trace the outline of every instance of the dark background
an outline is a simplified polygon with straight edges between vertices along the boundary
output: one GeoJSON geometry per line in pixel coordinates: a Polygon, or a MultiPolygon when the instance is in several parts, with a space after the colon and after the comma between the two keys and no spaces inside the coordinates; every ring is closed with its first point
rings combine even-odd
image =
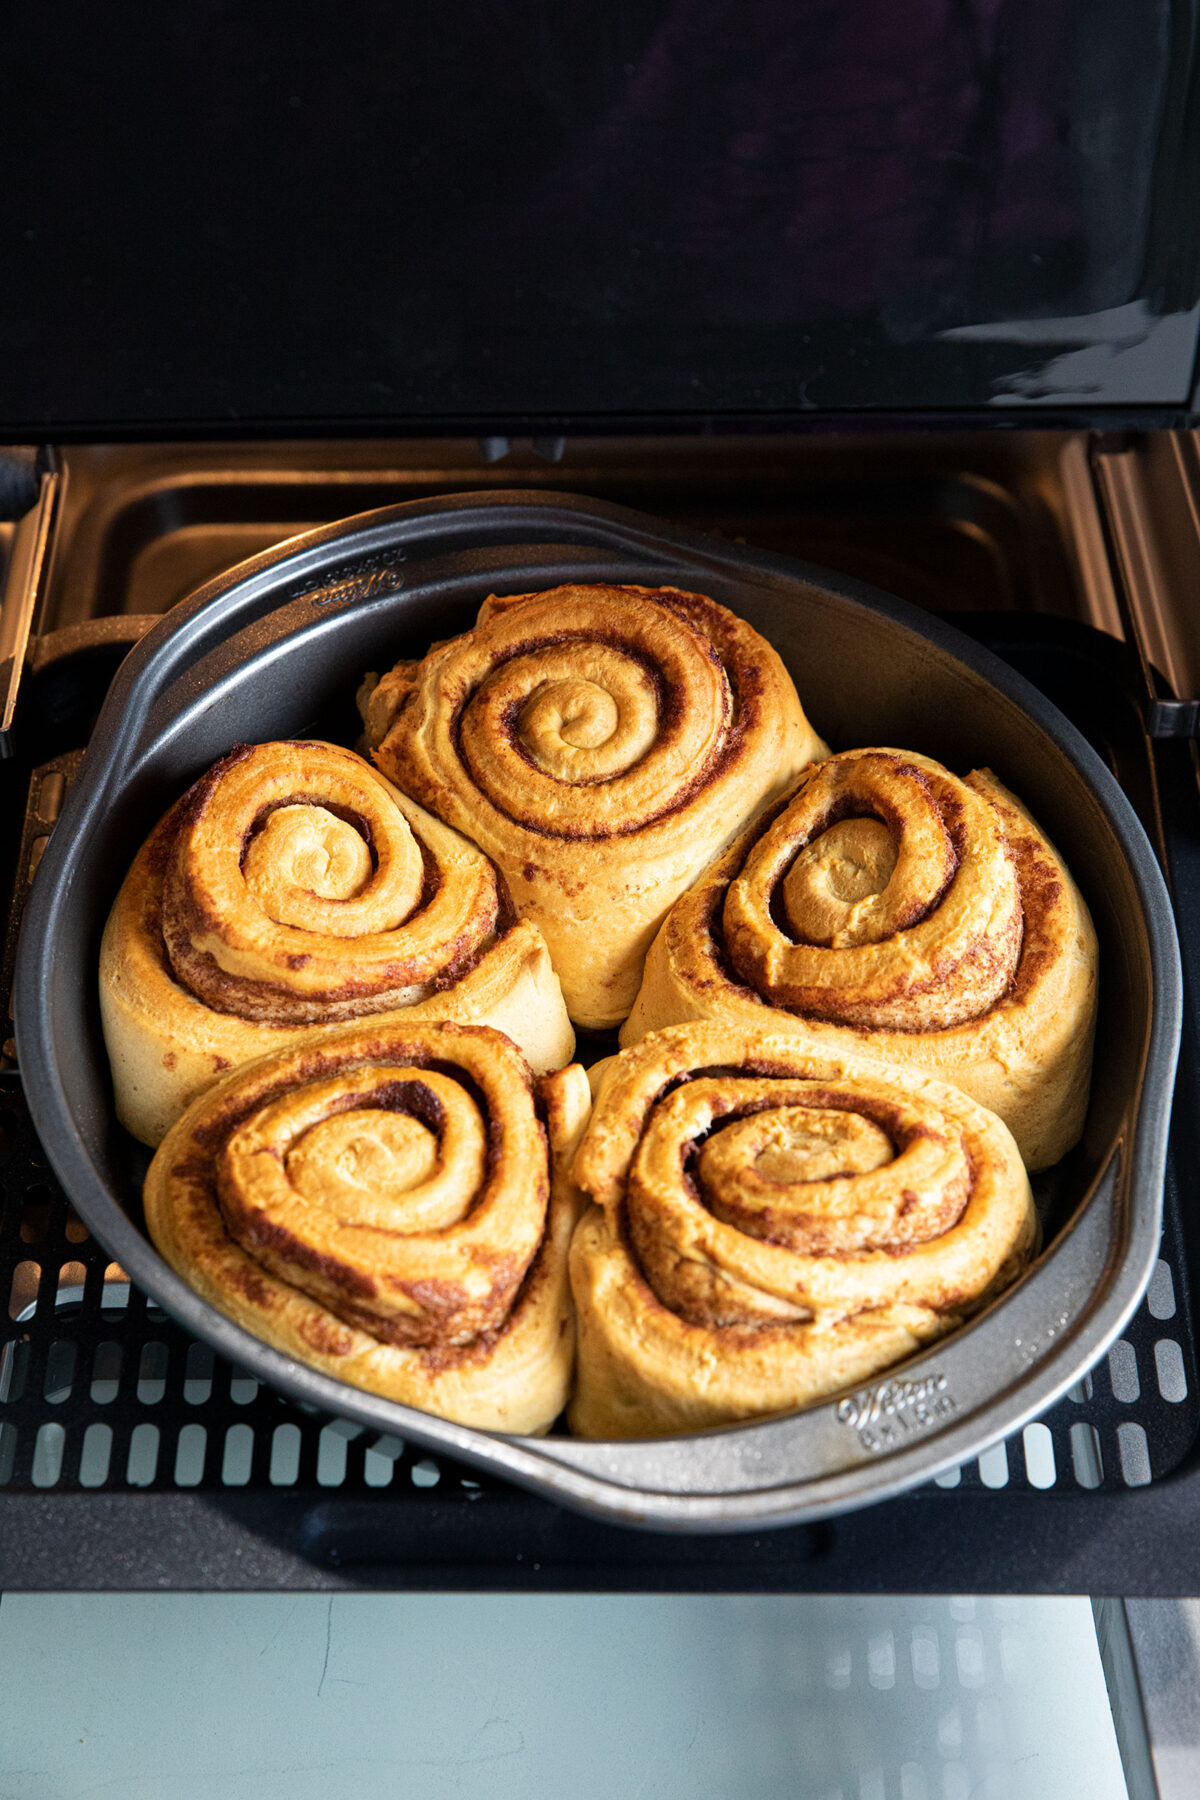
{"type": "Polygon", "coordinates": [[[1197,0],[564,0],[463,0],[453,8],[371,0],[259,9],[240,0],[192,0],[186,5],[40,3],[6,10],[0,28],[0,436],[192,429],[414,429],[436,423],[783,415],[863,409],[1068,408],[1187,405],[1195,357],[1200,195],[1195,100],[1197,0]]]}

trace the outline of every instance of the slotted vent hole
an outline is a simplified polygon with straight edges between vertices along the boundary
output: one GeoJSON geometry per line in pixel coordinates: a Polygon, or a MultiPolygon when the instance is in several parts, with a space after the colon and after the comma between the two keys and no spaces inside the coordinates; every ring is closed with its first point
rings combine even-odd
{"type": "Polygon", "coordinates": [[[991,1447],[978,1458],[978,1465],[980,1478],[984,1485],[991,1489],[1000,1489],[1007,1485],[1009,1478],[1009,1469],[1006,1443],[1002,1442],[991,1447]]]}
{"type": "Polygon", "coordinates": [[[1044,1423],[1036,1422],[1025,1427],[1022,1436],[1022,1440],[1027,1478],[1034,1488],[1044,1490],[1054,1487],[1056,1480],[1056,1463],[1052,1433],[1044,1423]]]}
{"type": "Polygon", "coordinates": [[[145,1422],[136,1426],[131,1434],[126,1466],[126,1482],[135,1487],[147,1487],[154,1481],[157,1470],[160,1434],[157,1425],[145,1422]]]}
{"type": "Polygon", "coordinates": [[[66,789],[66,777],[60,770],[52,770],[42,778],[39,785],[37,803],[38,817],[48,823],[56,821],[60,812],[66,789]]]}
{"type": "Polygon", "coordinates": [[[900,1769],[900,1777],[899,1800],[931,1800],[930,1791],[926,1784],[926,1778],[923,1766],[915,1763],[902,1763],[900,1769]]]}
{"type": "Polygon", "coordinates": [[[1154,1345],[1154,1355],[1158,1388],[1163,1399],[1174,1406],[1183,1402],[1188,1395],[1188,1385],[1182,1351],[1178,1342],[1170,1339],[1160,1339],[1154,1345]]]}
{"type": "Polygon", "coordinates": [[[77,1351],[75,1343],[68,1340],[56,1340],[51,1344],[47,1359],[43,1392],[45,1400],[51,1404],[59,1404],[69,1399],[74,1379],[77,1351]]]}
{"type": "Polygon", "coordinates": [[[112,1263],[105,1268],[101,1297],[101,1308],[114,1311],[126,1309],[129,1301],[130,1287],[126,1276],[118,1264],[112,1263]]]}
{"type": "Polygon", "coordinates": [[[1073,1468],[1078,1485],[1086,1489],[1094,1489],[1100,1486],[1103,1479],[1103,1465],[1099,1435],[1094,1426],[1084,1420],[1072,1425],[1069,1436],[1073,1468]]]}
{"type": "Polygon", "coordinates": [[[887,1691],[895,1687],[896,1665],[894,1635],[889,1629],[869,1636],[867,1646],[867,1670],[869,1686],[879,1691],[887,1691]]]}
{"type": "Polygon", "coordinates": [[[178,1486],[191,1487],[198,1485],[203,1478],[206,1454],[207,1436],[206,1428],[201,1424],[193,1422],[183,1426],[178,1435],[173,1478],[178,1486]]]}
{"type": "Polygon", "coordinates": [[[188,1349],[183,1390],[184,1398],[189,1405],[200,1405],[207,1401],[212,1392],[215,1358],[212,1349],[204,1344],[193,1342],[188,1349]]]}
{"type": "Polygon", "coordinates": [[[1125,1339],[1121,1339],[1113,1344],[1108,1354],[1109,1375],[1114,1398],[1121,1403],[1131,1405],[1139,1400],[1141,1389],[1136,1352],[1132,1343],[1125,1339]]]}
{"type": "Polygon", "coordinates": [[[1147,1291],[1146,1302],[1149,1313],[1155,1320],[1165,1321],[1175,1316],[1176,1303],[1173,1274],[1170,1264],[1161,1257],[1157,1262],[1147,1291]]]}
{"type": "Polygon", "coordinates": [[[381,1438],[365,1450],[363,1468],[364,1481],[368,1486],[378,1488],[388,1486],[393,1480],[397,1459],[402,1452],[403,1446],[394,1438],[381,1438]]]}
{"type": "Polygon", "coordinates": [[[302,1439],[300,1428],[291,1422],[276,1427],[273,1433],[269,1471],[270,1482],[276,1486],[291,1486],[298,1479],[302,1439]]]}
{"type": "Polygon", "coordinates": [[[137,1384],[137,1397],[140,1403],[147,1405],[156,1404],[161,1401],[165,1393],[168,1362],[168,1351],[166,1343],[156,1340],[143,1344],[140,1357],[137,1384]]]}
{"type": "Polygon", "coordinates": [[[232,1426],[226,1431],[221,1478],[225,1486],[244,1486],[249,1480],[252,1466],[254,1443],[254,1433],[250,1424],[240,1423],[232,1426]]]}
{"type": "Polygon", "coordinates": [[[1143,1427],[1136,1422],[1128,1421],[1119,1425],[1117,1431],[1118,1449],[1122,1478],[1128,1487],[1146,1486],[1151,1481],[1151,1468],[1147,1436],[1143,1427]]]}
{"type": "Polygon", "coordinates": [[[319,1484],[328,1487],[339,1486],[345,1481],[347,1454],[347,1441],[345,1435],[337,1429],[337,1425],[327,1425],[321,1431],[319,1440],[316,1477],[319,1484]]]}
{"type": "Polygon", "coordinates": [[[37,1301],[41,1270],[39,1263],[29,1260],[22,1260],[14,1269],[11,1283],[9,1301],[9,1315],[15,1321],[20,1321],[37,1301]]]}
{"type": "Polygon", "coordinates": [[[90,1396],[95,1404],[109,1404],[116,1398],[119,1390],[122,1361],[122,1350],[118,1341],[106,1340],[97,1345],[93,1357],[90,1396]]]}
{"type": "Polygon", "coordinates": [[[88,1426],[84,1434],[78,1479],[83,1487],[101,1487],[107,1479],[111,1460],[113,1435],[111,1426],[104,1422],[94,1422],[88,1426]]]}
{"type": "Polygon", "coordinates": [[[82,1299],[87,1276],[87,1268],[82,1262],[72,1261],[63,1264],[59,1269],[56,1287],[56,1306],[78,1304],[82,1299]]]}
{"type": "Polygon", "coordinates": [[[65,1428],[57,1422],[46,1422],[39,1426],[35,1442],[31,1478],[35,1486],[43,1488],[54,1487],[60,1478],[65,1440],[65,1428]]]}
{"type": "Polygon", "coordinates": [[[918,1689],[929,1691],[937,1688],[940,1681],[940,1651],[937,1631],[931,1626],[921,1625],[913,1629],[910,1648],[911,1665],[914,1683],[918,1689]]]}

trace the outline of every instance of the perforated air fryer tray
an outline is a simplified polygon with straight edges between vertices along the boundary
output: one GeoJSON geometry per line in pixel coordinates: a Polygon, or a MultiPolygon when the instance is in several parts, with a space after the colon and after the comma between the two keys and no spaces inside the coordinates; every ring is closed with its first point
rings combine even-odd
{"type": "Polygon", "coordinates": [[[155,626],[121,668],[40,868],[25,918],[15,987],[21,1071],[37,1131],[62,1184],[91,1229],[143,1291],[233,1362],[304,1403],[457,1457],[600,1516],[671,1529],[730,1529],[813,1519],[897,1492],[969,1458],[1046,1409],[1118,1336],[1151,1276],[1159,1241],[1166,1134],[1182,1006],[1178,956],[1168,899],[1150,845],[1116,783],[1076,731],[1033,687],[959,633],[872,589],[771,555],[711,543],[611,505],[512,493],[394,506],[294,540],[213,582],[155,626]],[[164,807],[234,742],[324,732],[346,742],[355,728],[351,698],[361,674],[468,626],[488,591],[524,592],[568,581],[671,582],[705,591],[745,617],[781,651],[814,724],[836,747],[879,742],[920,749],[960,771],[986,763],[1026,801],[1065,855],[1091,906],[1101,940],[1101,1005],[1091,1106],[1082,1145],[1040,1185],[1048,1246],[1020,1282],[973,1323],[868,1387],[783,1419],[671,1439],[615,1444],[505,1437],[474,1431],[375,1397],[300,1366],[243,1331],[194,1294],[159,1258],[142,1229],[139,1193],[146,1155],[116,1126],[95,996],[99,935],[124,868],[164,807]]]}

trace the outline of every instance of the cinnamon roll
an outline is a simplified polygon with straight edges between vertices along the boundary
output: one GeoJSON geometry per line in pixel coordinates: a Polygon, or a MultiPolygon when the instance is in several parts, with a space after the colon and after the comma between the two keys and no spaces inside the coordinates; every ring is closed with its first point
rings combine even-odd
{"type": "Polygon", "coordinates": [[[581,1436],[622,1438],[697,1429],[798,1407],[878,1373],[955,1327],[1015,1279],[1035,1248],[1038,1225],[1028,1182],[1011,1135],[1000,1121],[952,1086],[840,1053],[796,1034],[703,1022],[655,1033],[601,1067],[592,1117],[574,1162],[574,1179],[597,1203],[582,1217],[571,1247],[571,1278],[578,1316],[578,1374],[569,1423],[581,1436]]]}
{"type": "Polygon", "coordinates": [[[482,1429],[541,1433],[554,1421],[567,1399],[575,1343],[565,1261],[579,1203],[566,1171],[589,1109],[587,1079],[577,1064],[537,1080],[512,1042],[488,1027],[390,1019],[330,1031],[236,1071],[207,1091],[169,1131],[151,1163],[144,1190],[147,1226],[162,1255],[199,1294],[275,1348],[353,1385],[482,1429]]]}
{"type": "Polygon", "coordinates": [[[643,986],[620,1039],[624,1045],[675,1021],[713,1017],[773,1030],[795,1025],[832,1055],[863,1053],[955,1084],[1006,1121],[1030,1169],[1048,1167],[1078,1140],[1086,1111],[1097,998],[1097,944],[1087,906],[1060,857],[1018,800],[984,769],[959,780],[937,762],[906,751],[865,749],[832,757],[807,772],[791,798],[765,815],[720,858],[673,910],[647,957],[643,986]]]}
{"type": "Polygon", "coordinates": [[[154,1145],[191,1100],[226,1070],[339,1021],[402,1010],[410,1017],[489,1023],[510,1033],[541,1072],[567,1062],[575,1044],[557,980],[537,928],[514,917],[493,868],[479,851],[408,798],[354,753],[326,743],[297,741],[238,747],[201,778],[161,821],[136,858],[110,914],[101,947],[99,995],[120,1120],[141,1141],[154,1145]]]}
{"type": "Polygon", "coordinates": [[[422,662],[400,664],[362,696],[369,745],[384,772],[480,845],[503,872],[519,915],[536,922],[546,939],[573,1021],[592,1030],[610,1027],[626,1016],[636,993],[646,949],[667,910],[716,852],[824,746],[811,729],[780,658],[754,630],[709,598],[671,588],[564,586],[545,593],[488,599],[473,630],[431,650],[422,662]]]}

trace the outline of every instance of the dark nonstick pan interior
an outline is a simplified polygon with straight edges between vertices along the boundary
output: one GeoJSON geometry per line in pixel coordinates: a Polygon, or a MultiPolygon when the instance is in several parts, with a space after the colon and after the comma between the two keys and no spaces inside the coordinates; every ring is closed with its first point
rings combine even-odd
{"type": "Polygon", "coordinates": [[[705,539],[602,503],[517,493],[399,505],[306,535],[232,571],[169,613],[127,659],[108,697],[79,778],[43,859],[25,918],[16,984],[16,1023],[22,1072],[36,1125],[55,1170],[85,1221],[134,1279],[185,1325],[238,1363],[304,1402],[428,1443],[607,1517],[674,1528],[731,1528],[812,1517],[899,1490],[980,1449],[1050,1404],[1114,1339],[1148,1281],[1158,1243],[1163,1158],[1181,1008],[1178,958],[1168,898],[1151,849],[1120,789],[1081,737],[1033,687],[950,627],[848,579],[705,539]],[[926,752],[959,772],[987,765],[1025,801],[1067,859],[1094,913],[1101,944],[1100,1016],[1091,1103],[1083,1143],[1043,1184],[1048,1246],[1020,1283],[976,1321],[861,1395],[781,1419],[678,1439],[618,1445],[493,1437],[397,1406],[300,1367],[247,1334],[193,1294],[159,1258],[142,1231],[139,1193],[145,1155],[116,1124],[95,992],[99,939],[113,896],[138,845],[170,801],[235,742],[320,733],[351,743],[358,727],[352,699],[361,676],[469,625],[488,592],[526,592],[568,581],[670,582],[707,592],[751,622],[784,656],[811,720],[835,748],[885,744],[926,752]]]}

